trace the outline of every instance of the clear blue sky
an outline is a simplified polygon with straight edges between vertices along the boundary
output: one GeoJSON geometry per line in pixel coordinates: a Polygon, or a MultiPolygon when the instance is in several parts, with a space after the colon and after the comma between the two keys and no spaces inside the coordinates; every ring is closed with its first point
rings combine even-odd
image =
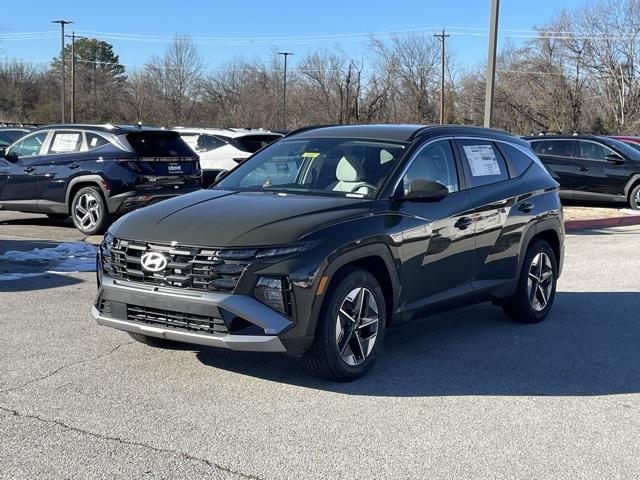
{"type": "MultiPolygon", "coordinates": [[[[332,0],[309,2],[288,0],[267,2],[250,0],[237,1],[173,0],[110,0],[106,2],[58,0],[11,1],[11,14],[0,20],[0,57],[5,57],[47,62],[59,52],[59,37],[52,33],[60,28],[49,21],[60,18],[72,20],[76,23],[69,27],[79,31],[110,32],[112,38],[107,38],[125,65],[142,65],[155,53],[162,53],[170,36],[177,34],[188,34],[196,39],[207,66],[211,68],[235,56],[256,56],[267,57],[272,48],[290,50],[300,56],[310,49],[340,47],[351,56],[364,57],[367,50],[366,36],[335,41],[343,35],[446,27],[457,33],[448,39],[448,46],[455,51],[457,60],[470,67],[486,59],[489,0],[370,0],[366,1],[332,0]],[[211,37],[224,37],[226,45],[212,44],[211,37]],[[114,34],[126,34],[127,38],[114,39],[114,34]],[[23,36],[24,32],[51,32],[23,36]],[[254,43],[237,38],[258,38],[254,43]],[[334,35],[334,37],[309,39],[308,37],[334,35]],[[286,38],[286,40],[265,40],[270,37],[286,38]],[[142,35],[135,41],[128,35],[142,35]],[[301,40],[290,37],[307,37],[301,40]]],[[[500,41],[522,42],[515,36],[528,34],[517,30],[528,30],[543,23],[563,7],[576,8],[585,0],[501,0],[500,25],[500,41]]]]}

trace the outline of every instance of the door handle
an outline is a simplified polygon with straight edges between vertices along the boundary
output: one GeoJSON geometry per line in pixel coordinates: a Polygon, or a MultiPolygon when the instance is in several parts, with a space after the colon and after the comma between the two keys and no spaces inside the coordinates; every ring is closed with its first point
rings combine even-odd
{"type": "Polygon", "coordinates": [[[458,219],[454,225],[457,228],[463,230],[467,229],[473,222],[473,219],[470,217],[460,217],[462,218],[458,219]]]}
{"type": "Polygon", "coordinates": [[[68,164],[68,168],[73,169],[79,168],[80,166],[81,165],[77,163],[73,163],[69,165],[68,164]]]}
{"type": "Polygon", "coordinates": [[[579,171],[584,172],[590,171],[588,167],[581,166],[580,168],[579,166],[579,171]]]}
{"type": "Polygon", "coordinates": [[[525,213],[529,213],[534,207],[534,203],[532,202],[523,202],[519,205],[518,210],[525,213]]]}
{"type": "Polygon", "coordinates": [[[33,167],[25,167],[24,170],[25,173],[30,173],[34,171],[36,169],[33,167]]]}

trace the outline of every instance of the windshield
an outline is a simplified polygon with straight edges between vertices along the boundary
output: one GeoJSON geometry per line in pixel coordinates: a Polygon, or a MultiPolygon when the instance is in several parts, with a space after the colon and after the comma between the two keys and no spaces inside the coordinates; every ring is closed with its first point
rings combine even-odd
{"type": "Polygon", "coordinates": [[[322,138],[320,139],[294,139],[280,141],[262,150],[235,169],[214,187],[222,189],[264,191],[277,191],[361,197],[374,195],[403,154],[405,148],[405,144],[366,140],[322,138]]]}

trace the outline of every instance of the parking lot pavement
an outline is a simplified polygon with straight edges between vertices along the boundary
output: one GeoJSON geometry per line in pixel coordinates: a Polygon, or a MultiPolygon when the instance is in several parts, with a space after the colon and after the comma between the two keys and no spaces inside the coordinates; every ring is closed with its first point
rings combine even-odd
{"type": "MultiPolygon", "coordinates": [[[[277,355],[230,352],[210,348],[154,349],[133,342],[126,334],[94,325],[89,313],[94,291],[94,273],[40,276],[0,284],[0,478],[254,478],[275,479],[334,478],[636,478],[640,468],[640,294],[638,285],[640,226],[573,234],[567,238],[565,268],[552,314],[540,325],[517,325],[507,321],[499,309],[486,304],[470,307],[391,329],[379,361],[366,378],[349,384],[336,384],[312,379],[298,360],[277,355]]],[[[73,228],[44,220],[30,226],[24,217],[0,213],[0,252],[36,241],[78,239],[73,228]]]]}

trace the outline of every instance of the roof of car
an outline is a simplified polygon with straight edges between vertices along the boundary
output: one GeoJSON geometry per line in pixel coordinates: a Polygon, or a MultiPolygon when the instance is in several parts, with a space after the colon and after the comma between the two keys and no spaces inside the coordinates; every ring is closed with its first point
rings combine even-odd
{"type": "Polygon", "coordinates": [[[251,135],[259,135],[263,134],[268,135],[277,135],[282,136],[282,134],[259,128],[244,128],[222,127],[176,127],[172,129],[180,133],[195,134],[207,133],[234,138],[251,135]]]}
{"type": "Polygon", "coordinates": [[[138,125],[122,125],[100,124],[50,124],[41,126],[33,131],[56,129],[79,129],[99,131],[118,135],[127,133],[143,131],[168,131],[158,127],[153,127],[138,125]]]}
{"type": "Polygon", "coordinates": [[[517,137],[504,131],[473,126],[453,125],[427,125],[405,124],[376,124],[372,125],[351,125],[307,127],[292,131],[286,137],[307,138],[334,138],[338,137],[347,138],[374,139],[393,141],[410,142],[419,137],[424,139],[441,136],[462,136],[466,135],[479,136],[495,139],[503,138],[518,143],[523,142],[517,137]]]}
{"type": "Polygon", "coordinates": [[[597,139],[608,138],[604,136],[595,135],[590,133],[575,133],[571,134],[546,134],[532,135],[521,137],[528,141],[544,140],[567,139],[597,139]]]}

